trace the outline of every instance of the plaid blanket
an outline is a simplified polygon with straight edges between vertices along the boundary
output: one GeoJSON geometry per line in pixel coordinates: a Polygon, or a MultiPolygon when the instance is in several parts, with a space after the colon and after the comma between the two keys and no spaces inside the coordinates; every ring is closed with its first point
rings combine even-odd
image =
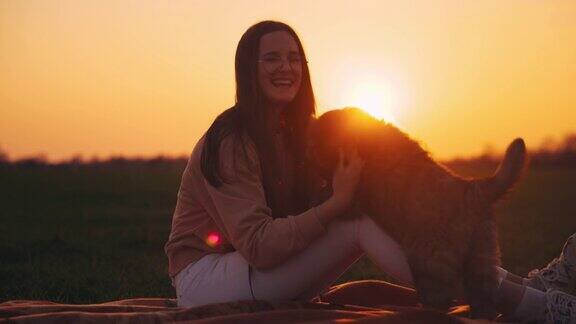
{"type": "Polygon", "coordinates": [[[483,322],[466,319],[468,308],[464,306],[453,308],[448,314],[411,307],[387,306],[372,308],[349,305],[341,305],[318,302],[288,301],[243,301],[208,305],[191,308],[178,308],[175,299],[151,298],[121,300],[97,304],[76,305],[70,304],[62,304],[46,301],[20,300],[8,301],[0,304],[0,323],[175,323],[179,322],[208,323],[288,323],[338,323],[342,322],[413,323],[481,323],[483,322]]]}

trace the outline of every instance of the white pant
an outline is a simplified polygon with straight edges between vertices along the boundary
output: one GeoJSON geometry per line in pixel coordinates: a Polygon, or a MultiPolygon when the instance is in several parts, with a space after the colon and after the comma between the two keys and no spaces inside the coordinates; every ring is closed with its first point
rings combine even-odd
{"type": "Polygon", "coordinates": [[[355,217],[343,217],[335,219],[328,225],[326,233],[316,239],[306,248],[275,268],[261,271],[252,267],[249,279],[249,264],[237,251],[224,254],[209,254],[190,264],[177,274],[174,281],[179,307],[191,307],[214,303],[253,299],[274,300],[310,300],[328,288],[357,260],[365,253],[382,271],[408,286],[413,286],[413,279],[405,256],[399,244],[377,226],[371,218],[364,215],[355,217]]]}

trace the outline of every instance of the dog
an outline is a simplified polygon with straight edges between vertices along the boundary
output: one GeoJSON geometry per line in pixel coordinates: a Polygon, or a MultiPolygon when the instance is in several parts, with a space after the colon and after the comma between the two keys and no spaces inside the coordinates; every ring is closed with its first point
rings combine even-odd
{"type": "Polygon", "coordinates": [[[519,137],[510,144],[498,169],[491,177],[476,179],[467,179],[458,176],[445,167],[435,162],[419,144],[392,124],[376,119],[356,107],[325,112],[310,125],[308,136],[308,153],[316,169],[326,180],[330,180],[338,162],[338,149],[355,149],[365,162],[354,203],[354,209],[369,216],[401,245],[407,257],[420,301],[424,306],[446,310],[455,299],[464,297],[471,307],[472,316],[482,318],[492,318],[496,316],[495,297],[498,281],[498,275],[496,267],[500,265],[500,255],[493,207],[518,181],[526,167],[526,148],[523,140],[519,137]]]}

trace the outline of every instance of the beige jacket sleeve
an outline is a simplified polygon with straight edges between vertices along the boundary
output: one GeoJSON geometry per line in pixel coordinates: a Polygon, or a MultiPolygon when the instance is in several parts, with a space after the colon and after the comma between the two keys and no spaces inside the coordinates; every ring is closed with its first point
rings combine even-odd
{"type": "Polygon", "coordinates": [[[314,208],[297,215],[290,215],[284,218],[272,218],[270,209],[266,204],[265,193],[263,188],[260,167],[257,153],[252,145],[247,145],[245,149],[247,160],[244,156],[243,149],[229,137],[222,141],[220,150],[221,172],[227,182],[217,188],[213,186],[204,179],[204,184],[228,235],[232,245],[253,266],[258,269],[266,269],[275,267],[296,253],[304,249],[315,239],[325,232],[325,228],[318,218],[314,208]]]}

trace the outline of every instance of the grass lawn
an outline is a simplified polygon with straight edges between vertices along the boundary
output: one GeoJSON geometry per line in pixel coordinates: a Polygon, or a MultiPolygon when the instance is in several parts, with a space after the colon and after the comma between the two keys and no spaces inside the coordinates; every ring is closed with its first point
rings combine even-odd
{"type": "MultiPolygon", "coordinates": [[[[125,165],[113,167],[100,166],[13,168],[0,168],[0,280],[0,301],[16,299],[42,299],[71,303],[88,303],[135,297],[173,297],[174,293],[166,273],[167,262],[163,250],[169,231],[183,164],[160,165],[125,165]]],[[[541,266],[557,255],[565,239],[576,230],[576,169],[531,169],[522,183],[498,209],[498,216],[504,268],[521,275],[533,268],[541,266]]],[[[368,259],[361,259],[338,281],[372,278],[386,278],[368,259]]],[[[486,173],[486,170],[468,170],[461,168],[458,172],[469,175],[486,173]]]]}

